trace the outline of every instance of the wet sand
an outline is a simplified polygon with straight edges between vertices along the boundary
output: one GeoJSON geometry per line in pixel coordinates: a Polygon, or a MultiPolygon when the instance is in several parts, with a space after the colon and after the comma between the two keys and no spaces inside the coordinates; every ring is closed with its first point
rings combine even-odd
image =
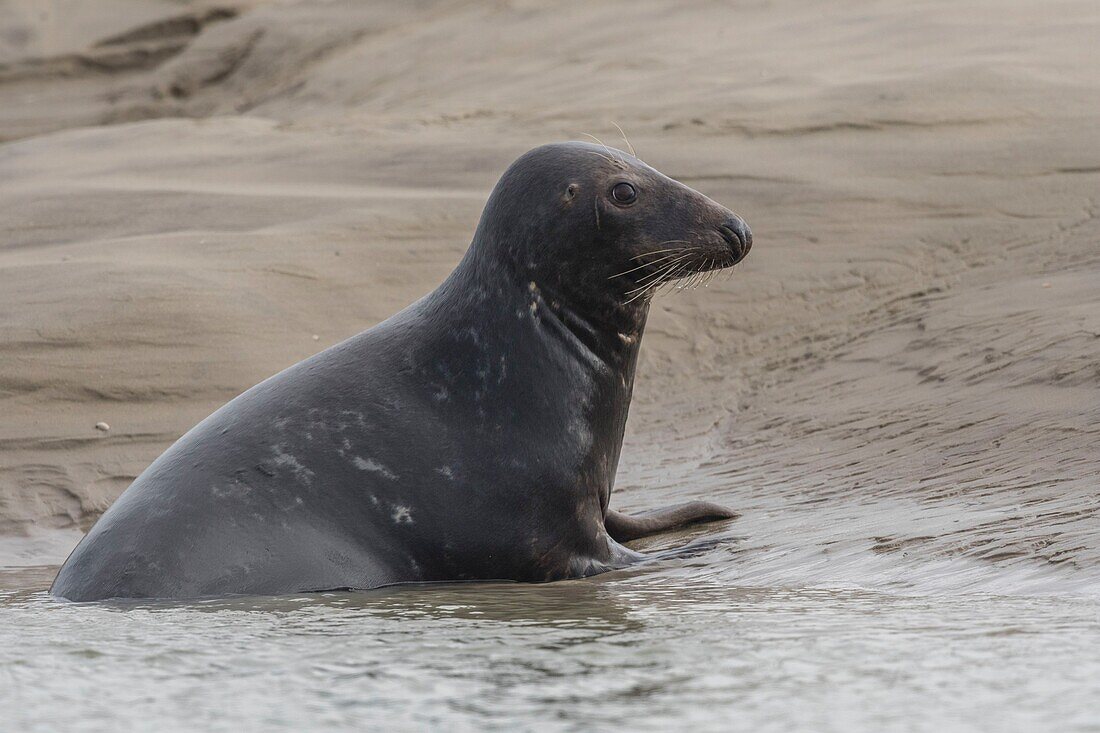
{"type": "Polygon", "coordinates": [[[752,254],[727,280],[654,301],[613,505],[629,510],[700,497],[724,502],[745,513],[731,528],[738,549],[701,573],[732,585],[857,587],[904,592],[1094,593],[1100,583],[1097,482],[1100,461],[1100,137],[1096,132],[1100,12],[1093,3],[833,3],[825,14],[818,3],[600,3],[547,7],[540,3],[331,3],[8,2],[0,3],[0,450],[0,566],[53,563],[152,459],[199,419],[253,383],[378,321],[435,287],[463,253],[490,187],[510,160],[536,144],[593,134],[621,146],[613,121],[625,128],[641,158],[746,216],[756,235],[752,254]]]}

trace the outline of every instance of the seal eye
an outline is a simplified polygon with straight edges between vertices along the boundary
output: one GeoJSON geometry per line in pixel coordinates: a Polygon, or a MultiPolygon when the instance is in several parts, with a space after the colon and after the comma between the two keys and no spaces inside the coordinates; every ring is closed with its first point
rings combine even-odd
{"type": "Polygon", "coordinates": [[[626,205],[634,202],[637,197],[637,192],[633,185],[625,182],[620,182],[614,186],[611,193],[613,200],[617,203],[626,205]]]}

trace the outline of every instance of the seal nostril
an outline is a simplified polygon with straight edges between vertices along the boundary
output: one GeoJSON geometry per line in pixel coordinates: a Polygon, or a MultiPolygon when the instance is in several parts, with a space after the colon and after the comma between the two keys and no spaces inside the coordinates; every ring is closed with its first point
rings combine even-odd
{"type": "Polygon", "coordinates": [[[751,231],[747,225],[741,219],[731,219],[719,226],[718,229],[729,245],[738,259],[743,258],[748,252],[752,244],[752,236],[751,231]]]}
{"type": "Polygon", "coordinates": [[[724,224],[717,227],[725,240],[731,245],[740,244],[740,239],[735,230],[727,224],[724,224]]]}

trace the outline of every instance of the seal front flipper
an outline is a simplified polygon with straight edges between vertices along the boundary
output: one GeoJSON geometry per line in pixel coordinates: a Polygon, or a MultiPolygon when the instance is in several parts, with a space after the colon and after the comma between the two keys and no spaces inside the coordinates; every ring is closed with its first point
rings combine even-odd
{"type": "Polygon", "coordinates": [[[695,501],[648,511],[638,515],[629,515],[612,510],[607,511],[604,521],[605,528],[610,536],[617,542],[624,542],[664,532],[693,524],[734,519],[740,517],[738,513],[716,504],[700,501],[695,501]]]}

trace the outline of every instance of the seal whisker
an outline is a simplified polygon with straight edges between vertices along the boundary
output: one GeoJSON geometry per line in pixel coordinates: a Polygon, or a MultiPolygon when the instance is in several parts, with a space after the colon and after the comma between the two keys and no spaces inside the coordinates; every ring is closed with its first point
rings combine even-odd
{"type": "MultiPolygon", "coordinates": [[[[674,255],[673,258],[674,258],[672,262],[666,262],[661,265],[662,268],[670,264],[677,264],[689,258],[691,253],[684,253],[679,255],[674,255]]],[[[644,276],[638,281],[640,282],[645,280],[651,277],[652,273],[649,275],[644,276]]]]}
{"type": "Polygon", "coordinates": [[[647,275],[645,279],[652,279],[651,281],[626,292],[627,296],[635,292],[637,294],[626,302],[628,303],[652,288],[656,285],[662,284],[667,281],[663,279],[666,274],[672,271],[681,264],[682,258],[663,267],[657,272],[647,275]]]}
{"type": "Polygon", "coordinates": [[[647,285],[625,302],[624,305],[630,303],[639,298],[644,297],[648,294],[652,294],[653,290],[653,285],[647,285]]]}
{"type": "Polygon", "coordinates": [[[608,280],[624,276],[631,273],[649,266],[661,264],[663,262],[667,264],[670,259],[676,257],[676,255],[667,255],[653,261],[640,264],[628,270],[609,276],[608,280]]]}
{"type": "MultiPolygon", "coordinates": [[[[632,256],[631,259],[639,259],[639,258],[654,254],[658,254],[666,252],[678,252],[693,251],[699,248],[695,247],[689,248],[677,247],[651,251],[632,256]]],[[[674,243],[679,240],[674,240],[669,242],[663,242],[658,244],[674,243]]]]}
{"type": "Polygon", "coordinates": [[[699,271],[696,277],[693,289],[697,289],[701,287],[707,276],[708,272],[705,267],[699,271]]]}
{"type": "Polygon", "coordinates": [[[635,300],[641,297],[649,290],[649,286],[647,286],[624,302],[624,305],[628,305],[635,300]]]}
{"type": "Polygon", "coordinates": [[[629,149],[631,155],[636,158],[638,157],[634,148],[623,129],[616,123],[613,120],[612,123],[618,130],[624,141],[627,145],[629,149]]]}
{"type": "Polygon", "coordinates": [[[617,161],[605,155],[595,151],[586,151],[600,158],[617,167],[619,165],[617,161]]]}
{"type": "MultiPolygon", "coordinates": [[[[657,250],[652,250],[632,256],[635,258],[657,253],[673,251],[684,251],[684,247],[675,247],[673,248],[668,248],[657,250]]],[[[687,243],[686,241],[674,240],[658,243],[658,246],[662,244],[679,243],[687,243]]]]}
{"type": "Polygon", "coordinates": [[[682,281],[678,284],[677,291],[682,291],[690,289],[691,283],[695,275],[695,271],[691,271],[685,273],[682,281]]]}
{"type": "Polygon", "coordinates": [[[601,140],[595,136],[587,133],[581,133],[585,136],[591,138],[604,148],[608,155],[612,158],[611,162],[617,167],[619,167],[625,170],[626,168],[626,164],[625,160],[615,156],[613,150],[601,140]]]}
{"type": "Polygon", "coordinates": [[[674,252],[673,254],[667,254],[652,261],[642,263],[628,270],[609,276],[608,279],[613,279],[630,273],[648,266],[657,264],[663,261],[668,260],[677,256],[674,252]]]}
{"type": "Polygon", "coordinates": [[[638,287],[627,291],[627,295],[637,290],[649,287],[655,283],[660,282],[662,277],[672,268],[682,262],[683,257],[670,263],[663,264],[660,269],[641,278],[638,282],[638,287]]]}
{"type": "Polygon", "coordinates": [[[687,273],[686,265],[677,272],[675,280],[671,283],[670,292],[680,292],[684,287],[683,279],[687,273]]]}
{"type": "Polygon", "coordinates": [[[667,278],[667,282],[670,291],[673,290],[681,289],[682,285],[679,281],[687,275],[692,262],[689,260],[680,262],[678,268],[667,278]]]}
{"type": "Polygon", "coordinates": [[[709,270],[704,268],[700,270],[698,274],[694,285],[694,289],[697,289],[702,286],[703,283],[706,279],[709,273],[709,270]]]}
{"type": "Polygon", "coordinates": [[[664,292],[669,292],[675,290],[677,287],[677,280],[688,265],[685,263],[681,263],[678,269],[671,273],[662,285],[665,289],[664,292]]]}
{"type": "Polygon", "coordinates": [[[684,254],[679,258],[672,261],[661,265],[662,269],[660,272],[652,273],[641,278],[638,282],[640,283],[652,279],[651,284],[668,277],[668,273],[670,269],[670,265],[680,265],[687,266],[690,255],[684,254]]]}
{"type": "Polygon", "coordinates": [[[693,277],[693,273],[689,268],[692,263],[687,261],[683,266],[679,272],[677,272],[677,281],[673,289],[677,292],[682,291],[687,288],[690,282],[690,278],[693,277]]]}

